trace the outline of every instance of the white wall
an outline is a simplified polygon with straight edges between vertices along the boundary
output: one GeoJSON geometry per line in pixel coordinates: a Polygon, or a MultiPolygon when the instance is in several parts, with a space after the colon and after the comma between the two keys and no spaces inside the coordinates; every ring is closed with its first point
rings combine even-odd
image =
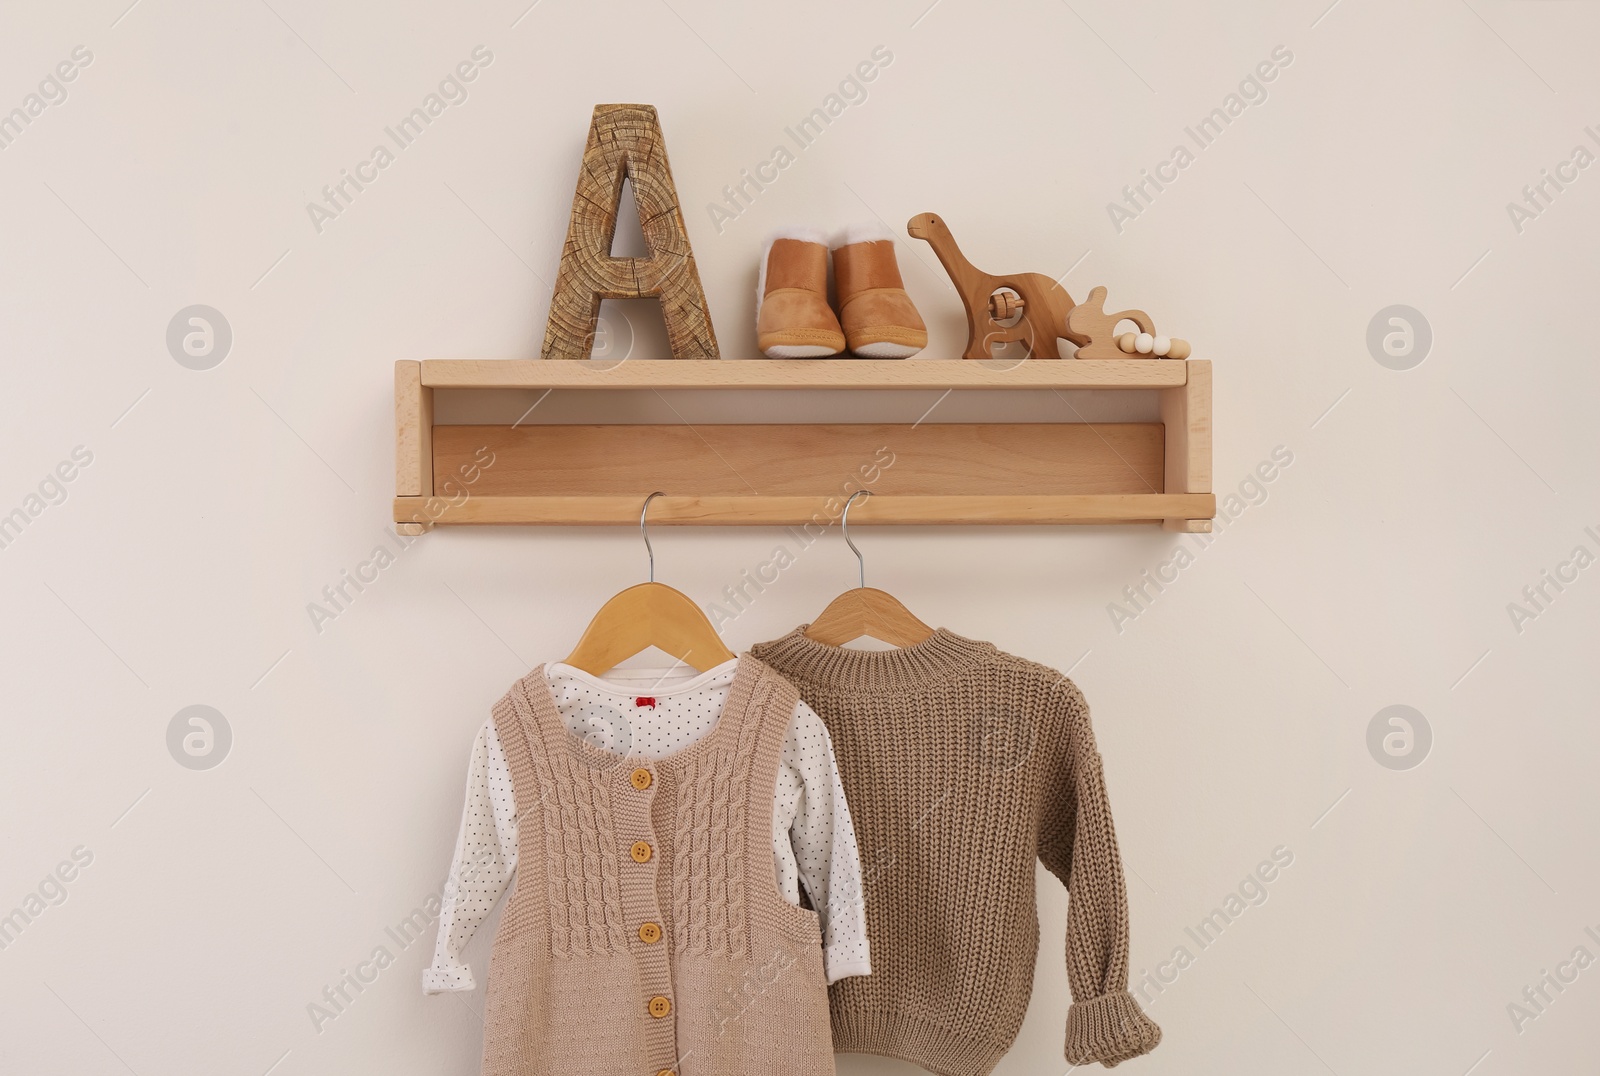
{"type": "MultiPolygon", "coordinates": [[[[532,663],[563,656],[599,601],[642,576],[642,549],[631,531],[453,530],[424,535],[319,634],[306,606],[385,541],[392,486],[391,365],[396,358],[536,354],[591,105],[608,100],[657,105],[724,353],[751,356],[754,253],[769,227],[942,212],[980,266],[1062,273],[1074,295],[1106,282],[1113,304],[1144,306],[1216,363],[1216,489],[1232,492],[1280,445],[1294,458],[1157,599],[1119,632],[1107,611],[1124,587],[1196,541],[1146,528],[864,530],[870,575],[931,621],[1068,669],[1093,703],[1130,880],[1136,973],[1157,973],[1180,945],[1195,958],[1149,1005],[1168,1037],[1138,1072],[1556,1074],[1592,1062],[1600,967],[1587,968],[1536,1017],[1515,1022],[1507,1006],[1580,947],[1600,956],[1600,816],[1594,808],[1600,567],[1586,570],[1519,626],[1507,606],[1580,547],[1600,554],[1593,310],[1600,170],[1586,169],[1518,232],[1505,206],[1581,145],[1600,153],[1599,12],[1579,3],[1113,3],[736,5],[503,0],[466,5],[96,0],[7,6],[0,41],[0,109],[12,109],[81,44],[93,58],[0,155],[5,255],[0,261],[7,391],[0,400],[0,511],[11,511],[80,445],[93,459],[0,555],[7,749],[0,755],[0,911],[22,906],[73,849],[89,862],[0,953],[0,1070],[19,1073],[475,1073],[483,996],[423,998],[417,984],[430,942],[400,948],[384,932],[440,886],[457,825],[465,750],[493,700],[532,663]],[[880,44],[894,59],[847,112],[721,235],[703,209],[880,44]],[[481,44],[494,58],[454,106],[318,234],[304,208],[481,44]],[[1294,57],[1246,112],[1119,233],[1105,208],[1280,45],[1294,57]],[[191,303],[221,311],[234,339],[220,366],[191,371],[168,353],[167,324],[191,303]],[[1368,723],[1394,703],[1423,713],[1434,738],[1422,765],[1393,771],[1368,752],[1368,723]],[[1368,350],[1368,322],[1400,303],[1431,323],[1432,351],[1412,370],[1385,369],[1368,350]],[[233,742],[215,769],[180,767],[166,742],[173,715],[197,703],[224,714],[233,742]],[[1185,934],[1280,845],[1294,862],[1208,949],[1185,934]],[[340,1016],[317,1027],[307,1005],[381,945],[396,959],[340,1016]]],[[[775,531],[659,530],[660,577],[706,601],[772,549],[775,531]]],[[[1003,1073],[1061,1072],[1064,893],[1046,876],[1036,1003],[1003,1073]]],[[[854,560],[830,539],[727,629],[738,647],[787,631],[853,580],[854,560]]],[[[900,260],[943,356],[962,346],[960,308],[925,246],[904,241],[900,260]]],[[[841,1072],[909,1073],[897,1062],[844,1057],[841,1072]]],[[[911,393],[877,413],[894,420],[932,401],[911,393]]]]}

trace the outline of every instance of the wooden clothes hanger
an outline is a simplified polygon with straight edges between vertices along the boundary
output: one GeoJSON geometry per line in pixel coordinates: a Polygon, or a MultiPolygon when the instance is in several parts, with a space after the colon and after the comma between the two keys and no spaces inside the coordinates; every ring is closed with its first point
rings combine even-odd
{"type": "Polygon", "coordinates": [[[817,642],[838,647],[867,635],[900,648],[910,647],[925,641],[934,634],[934,630],[914,616],[899,600],[883,590],[865,587],[864,558],[848,535],[848,512],[857,497],[873,495],[870,490],[857,490],[847,501],[841,517],[841,530],[847,545],[857,557],[861,585],[836,597],[807,628],[803,635],[817,642]]]}
{"type": "Polygon", "coordinates": [[[647,496],[639,520],[649,559],[651,580],[623,590],[607,601],[596,614],[564,663],[597,677],[652,645],[701,673],[735,658],[702,610],[682,592],[654,581],[653,553],[645,523],[650,501],[663,494],[657,491],[647,496]]]}

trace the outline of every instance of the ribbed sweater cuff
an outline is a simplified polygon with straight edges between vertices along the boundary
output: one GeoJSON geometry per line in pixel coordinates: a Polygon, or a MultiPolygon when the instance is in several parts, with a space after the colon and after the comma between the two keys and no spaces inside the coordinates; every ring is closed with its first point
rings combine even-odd
{"type": "Polygon", "coordinates": [[[905,1014],[889,1011],[863,1011],[834,1008],[831,1013],[834,1050],[887,1056],[911,1062],[939,1076],[988,1076],[1010,1047],[1008,1042],[984,1041],[905,1014]]]}
{"type": "Polygon", "coordinates": [[[1129,992],[1123,991],[1075,1003],[1068,1010],[1065,1055],[1067,1061],[1076,1066],[1098,1061],[1107,1068],[1152,1050],[1161,1042],[1162,1030],[1145,1015],[1129,992]]]}

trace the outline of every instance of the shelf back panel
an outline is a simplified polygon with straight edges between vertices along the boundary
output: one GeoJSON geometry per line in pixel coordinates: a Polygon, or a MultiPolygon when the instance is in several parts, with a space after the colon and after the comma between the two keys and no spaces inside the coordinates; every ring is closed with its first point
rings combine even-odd
{"type": "Polygon", "coordinates": [[[830,496],[864,486],[884,496],[974,496],[1162,493],[1164,481],[1164,427],[1159,423],[848,424],[780,425],[450,425],[433,427],[434,490],[466,486],[473,497],[640,496],[657,489],[680,496],[830,496]]]}

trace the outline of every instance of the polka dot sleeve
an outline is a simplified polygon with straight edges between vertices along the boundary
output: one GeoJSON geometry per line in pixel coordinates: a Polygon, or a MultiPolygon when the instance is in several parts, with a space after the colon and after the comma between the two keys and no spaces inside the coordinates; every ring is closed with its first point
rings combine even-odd
{"type": "Polygon", "coordinates": [[[508,768],[492,720],[479,731],[470,755],[465,806],[455,852],[441,907],[433,964],[423,972],[424,993],[474,990],[476,985],[470,967],[461,961],[460,954],[502,894],[516,866],[517,848],[515,805],[508,768]]]}
{"type": "Polygon", "coordinates": [[[788,870],[797,874],[818,914],[823,933],[825,965],[829,984],[850,976],[871,974],[859,853],[853,823],[840,780],[829,734],[820,718],[804,701],[797,704],[783,750],[774,813],[774,841],[780,888],[797,904],[794,883],[785,877],[788,870]]]}

